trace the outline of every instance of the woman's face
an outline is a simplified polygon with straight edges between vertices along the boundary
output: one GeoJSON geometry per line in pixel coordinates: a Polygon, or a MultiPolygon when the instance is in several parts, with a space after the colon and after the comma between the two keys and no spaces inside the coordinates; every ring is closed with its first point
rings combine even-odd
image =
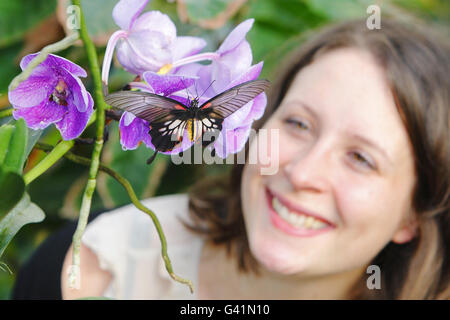
{"type": "MultiPolygon", "coordinates": [[[[242,182],[242,200],[246,229],[252,254],[268,270],[287,275],[295,274],[312,276],[359,270],[366,267],[375,256],[391,241],[403,243],[413,239],[415,228],[411,207],[415,175],[412,149],[386,80],[383,70],[369,53],[358,49],[347,48],[333,50],[321,55],[298,73],[281,104],[263,127],[271,134],[278,129],[279,142],[275,144],[268,139],[269,154],[273,154],[272,148],[278,149],[279,170],[273,175],[261,175],[262,164],[245,165],[242,182]]],[[[250,153],[257,149],[252,144],[250,153]]]]}

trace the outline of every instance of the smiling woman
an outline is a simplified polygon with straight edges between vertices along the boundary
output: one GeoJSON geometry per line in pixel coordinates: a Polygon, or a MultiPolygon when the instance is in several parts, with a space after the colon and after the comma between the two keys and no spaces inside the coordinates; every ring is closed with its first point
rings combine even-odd
{"type": "MultiPolygon", "coordinates": [[[[274,175],[261,175],[263,163],[235,165],[229,179],[208,178],[192,187],[189,195],[176,195],[148,199],[146,204],[161,214],[161,223],[166,231],[174,267],[195,283],[195,296],[190,295],[183,286],[168,279],[159,256],[160,246],[145,217],[129,206],[102,215],[87,228],[81,253],[81,290],[69,290],[65,277],[71,252],[67,254],[62,273],[62,295],[67,299],[85,296],[101,295],[125,299],[314,299],[450,299],[449,272],[450,188],[449,101],[450,47],[431,32],[416,31],[411,27],[384,19],[381,30],[368,30],[363,19],[329,27],[301,47],[280,73],[279,81],[273,87],[268,110],[255,127],[279,134],[279,143],[266,142],[267,150],[279,167],[274,175]],[[380,270],[381,286],[374,289],[368,285],[368,270],[380,270]],[[182,219],[187,229],[176,219],[182,219]]],[[[249,159],[257,147],[253,143],[245,145],[249,159]]]]}
{"type": "Polygon", "coordinates": [[[280,170],[274,176],[261,176],[258,165],[236,165],[229,185],[224,185],[225,197],[210,192],[218,181],[205,181],[192,189],[190,201],[191,214],[196,222],[192,229],[206,235],[216,247],[210,246],[210,253],[225,245],[230,257],[219,264],[212,262],[216,274],[221,270],[233,270],[224,264],[237,262],[243,273],[229,277],[230,284],[240,282],[245,293],[267,292],[260,295],[273,298],[446,299],[450,298],[449,279],[449,168],[450,159],[449,112],[449,48],[447,43],[403,25],[385,20],[381,30],[369,31],[362,20],[330,27],[301,47],[287,64],[272,92],[270,108],[257,127],[279,131],[281,144],[268,146],[278,148],[280,170]],[[380,266],[382,281],[381,290],[369,290],[366,285],[368,265],[380,266]]]}

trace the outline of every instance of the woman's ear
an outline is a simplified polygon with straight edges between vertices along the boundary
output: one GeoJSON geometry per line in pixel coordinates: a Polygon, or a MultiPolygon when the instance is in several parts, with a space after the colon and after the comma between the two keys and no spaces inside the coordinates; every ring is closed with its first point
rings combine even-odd
{"type": "Polygon", "coordinates": [[[403,244],[408,242],[410,241],[417,235],[418,231],[418,227],[419,223],[418,224],[417,216],[414,214],[408,216],[408,218],[401,223],[399,227],[392,237],[392,242],[399,244],[403,244]]]}

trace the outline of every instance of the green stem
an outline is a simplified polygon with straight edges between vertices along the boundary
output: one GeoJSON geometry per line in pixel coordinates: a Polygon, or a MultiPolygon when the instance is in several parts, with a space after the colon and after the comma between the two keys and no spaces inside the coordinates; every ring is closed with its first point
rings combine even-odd
{"type": "Polygon", "coordinates": [[[47,58],[48,54],[60,51],[65,49],[72,45],[79,37],[78,31],[77,33],[76,31],[71,34],[67,36],[62,40],[44,47],[41,51],[27,66],[22,72],[13,79],[9,86],[8,90],[11,91],[17,88],[21,82],[26,80],[30,75],[35,67],[36,67],[47,58]]]}
{"type": "MultiPolygon", "coordinates": [[[[167,242],[161,225],[157,217],[154,212],[146,207],[140,202],[129,181],[109,167],[100,163],[99,168],[102,171],[108,174],[122,185],[127,192],[133,204],[140,210],[150,216],[154,224],[161,242],[161,254],[165,263],[166,269],[171,277],[176,281],[188,285],[192,294],[194,290],[193,285],[191,281],[180,277],[175,274],[172,267],[170,259],[167,252],[167,242]]],[[[83,165],[90,166],[92,162],[87,158],[76,155],[70,152],[68,152],[63,156],[72,161],[83,165]]],[[[50,151],[53,147],[49,145],[41,143],[36,143],[35,147],[36,147],[45,151],[50,151]]]]}
{"type": "MultiPolygon", "coordinates": [[[[68,141],[62,141],[56,145],[50,153],[35,166],[29,171],[24,175],[24,179],[26,186],[42,174],[47,170],[69,151],[74,145],[74,140],[68,141]]],[[[86,127],[87,127],[91,124],[96,120],[97,110],[94,111],[89,120],[86,127]]]]}
{"type": "Polygon", "coordinates": [[[1,110],[0,113],[0,118],[8,117],[12,115],[13,109],[11,108],[9,108],[5,110],[1,110]]]}
{"type": "Polygon", "coordinates": [[[63,141],[57,144],[53,150],[41,161],[31,170],[23,176],[26,186],[47,170],[58,160],[67,152],[71,149],[74,144],[73,140],[69,141],[63,141]]]}
{"type": "Polygon", "coordinates": [[[80,37],[84,45],[87,56],[90,69],[94,84],[94,101],[97,111],[97,135],[90,165],[88,182],[84,191],[77,228],[73,236],[73,251],[71,271],[69,277],[69,286],[74,289],[79,279],[80,256],[81,244],[81,239],[87,224],[89,214],[91,206],[92,197],[96,187],[96,179],[99,167],[101,153],[103,146],[103,135],[105,123],[105,110],[107,107],[103,95],[102,85],[100,71],[97,54],[93,43],[89,37],[80,0],[73,0],[73,4],[80,8],[80,37]]]}

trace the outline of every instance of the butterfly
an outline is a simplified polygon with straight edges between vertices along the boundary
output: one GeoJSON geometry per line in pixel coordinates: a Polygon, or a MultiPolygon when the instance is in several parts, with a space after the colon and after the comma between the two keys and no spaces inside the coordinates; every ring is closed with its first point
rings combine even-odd
{"type": "MultiPolygon", "coordinates": [[[[195,143],[207,132],[211,134],[212,139],[222,128],[223,120],[252,100],[268,88],[270,81],[263,79],[246,82],[233,87],[217,95],[200,105],[199,98],[189,99],[189,106],[167,97],[142,91],[119,91],[106,96],[105,101],[111,106],[131,113],[137,117],[147,121],[150,127],[149,133],[152,143],[155,147],[155,153],[146,163],[152,162],[157,152],[165,152],[170,151],[179,146],[186,132],[189,140],[195,143]]],[[[209,141],[203,141],[203,146],[211,143],[213,139],[209,141]]]]}

